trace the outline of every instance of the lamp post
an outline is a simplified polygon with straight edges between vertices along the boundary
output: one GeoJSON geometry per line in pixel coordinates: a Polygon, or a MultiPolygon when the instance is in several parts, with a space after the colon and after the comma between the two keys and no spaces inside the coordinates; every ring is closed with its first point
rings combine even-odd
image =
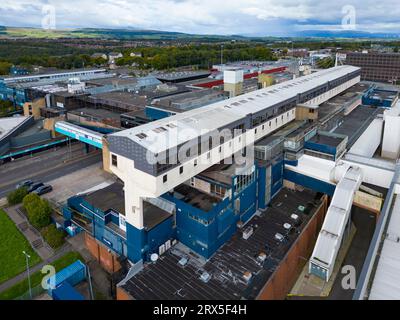
{"type": "Polygon", "coordinates": [[[29,259],[32,257],[29,255],[24,251],[22,252],[25,256],[26,260],[26,264],[28,276],[28,280],[29,288],[30,297],[32,300],[32,296],[31,283],[30,278],[29,263],[29,259]]]}

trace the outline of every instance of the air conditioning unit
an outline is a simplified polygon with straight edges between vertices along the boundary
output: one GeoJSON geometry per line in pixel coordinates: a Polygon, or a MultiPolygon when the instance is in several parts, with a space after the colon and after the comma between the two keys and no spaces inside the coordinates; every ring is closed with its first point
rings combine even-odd
{"type": "Polygon", "coordinates": [[[282,242],[284,240],[284,236],[282,234],[278,233],[276,233],[275,236],[275,240],[276,240],[280,242],[282,242]]]}
{"type": "Polygon", "coordinates": [[[179,260],[178,264],[182,266],[183,267],[187,265],[188,261],[189,260],[185,257],[183,257],[179,260]]]}
{"type": "Polygon", "coordinates": [[[243,239],[248,240],[250,238],[254,231],[253,227],[250,227],[250,226],[246,228],[243,232],[243,239]]]}
{"type": "Polygon", "coordinates": [[[249,283],[252,278],[252,273],[248,271],[246,271],[243,275],[243,279],[247,282],[245,283],[249,283]]]}
{"type": "Polygon", "coordinates": [[[204,282],[204,283],[208,283],[211,279],[211,275],[208,272],[204,271],[200,277],[200,280],[204,282]]]}
{"type": "Polygon", "coordinates": [[[257,257],[257,260],[261,263],[262,263],[266,260],[267,256],[265,252],[261,252],[257,257]]]}
{"type": "Polygon", "coordinates": [[[166,250],[165,248],[165,244],[164,244],[160,246],[159,249],[159,254],[160,256],[164,254],[166,250]]]}

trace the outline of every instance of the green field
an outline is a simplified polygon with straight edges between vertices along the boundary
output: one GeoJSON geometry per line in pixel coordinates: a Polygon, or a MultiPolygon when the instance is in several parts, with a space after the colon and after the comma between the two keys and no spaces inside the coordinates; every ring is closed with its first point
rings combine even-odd
{"type": "Polygon", "coordinates": [[[40,262],[40,258],[32,248],[27,240],[20,232],[4,211],[0,209],[0,283],[2,283],[26,270],[26,261],[22,251],[26,251],[31,256],[30,265],[33,266],[40,262]]]}
{"type": "MultiPolygon", "coordinates": [[[[28,279],[27,278],[6,290],[0,293],[0,300],[11,300],[19,297],[25,294],[29,289],[28,279]]],[[[80,254],[76,252],[69,252],[57,260],[55,260],[52,264],[55,268],[57,272],[78,260],[84,261],[80,254]]],[[[40,271],[31,274],[31,284],[32,288],[38,287],[41,283],[44,276],[40,271]]]]}
{"type": "Polygon", "coordinates": [[[83,32],[71,30],[50,30],[35,28],[5,28],[1,33],[0,31],[0,36],[7,37],[25,38],[40,39],[47,39],[70,38],[96,38],[100,36],[98,34],[92,33],[87,34],[83,32]]]}

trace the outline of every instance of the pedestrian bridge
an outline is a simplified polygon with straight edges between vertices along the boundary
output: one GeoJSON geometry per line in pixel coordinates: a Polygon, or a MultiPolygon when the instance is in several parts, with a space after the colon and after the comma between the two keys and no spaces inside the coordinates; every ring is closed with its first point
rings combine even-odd
{"type": "Polygon", "coordinates": [[[87,144],[91,145],[97,148],[102,149],[103,145],[102,140],[104,135],[102,134],[86,128],[63,121],[60,121],[55,124],[55,131],[61,134],[80,141],[87,144]]]}

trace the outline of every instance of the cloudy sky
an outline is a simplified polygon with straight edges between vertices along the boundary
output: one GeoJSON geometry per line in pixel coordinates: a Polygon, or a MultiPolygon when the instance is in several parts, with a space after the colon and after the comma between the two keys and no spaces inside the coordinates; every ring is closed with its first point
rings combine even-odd
{"type": "Polygon", "coordinates": [[[279,35],[290,35],[297,31],[306,30],[341,30],[346,29],[375,32],[396,33],[400,34],[400,9],[399,0],[240,0],[0,0],[0,25],[40,27],[50,4],[55,8],[56,28],[72,28],[91,27],[122,28],[129,27],[203,34],[279,35]]]}

